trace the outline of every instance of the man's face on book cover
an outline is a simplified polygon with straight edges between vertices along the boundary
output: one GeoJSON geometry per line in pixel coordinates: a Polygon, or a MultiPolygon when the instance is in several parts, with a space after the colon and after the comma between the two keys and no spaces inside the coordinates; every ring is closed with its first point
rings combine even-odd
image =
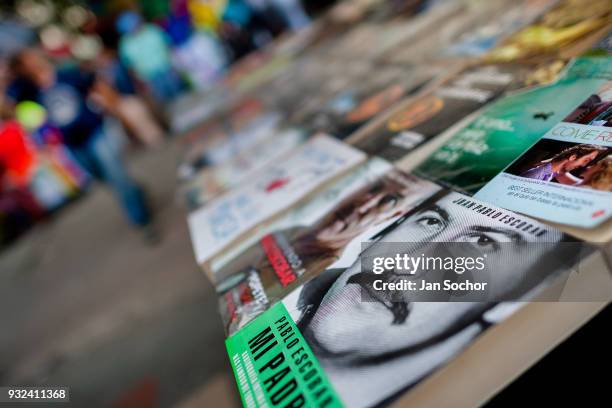
{"type": "MultiPolygon", "coordinates": [[[[382,291],[373,291],[369,286],[372,280],[359,278],[362,271],[357,261],[353,266],[344,271],[327,292],[309,324],[308,329],[320,348],[326,350],[330,356],[339,356],[344,360],[365,361],[393,353],[412,352],[444,340],[476,320],[489,306],[485,303],[463,302],[403,302],[389,302],[390,295],[382,291]],[[369,302],[363,300],[364,293],[372,298],[369,302]]],[[[518,283],[517,274],[527,274],[551,246],[540,247],[529,245],[538,241],[557,242],[562,238],[561,232],[549,231],[543,239],[526,232],[508,227],[499,221],[452,203],[460,195],[450,194],[409,217],[384,239],[388,242],[405,242],[409,252],[418,255],[427,254],[430,242],[470,242],[480,254],[488,253],[487,269],[496,273],[493,291],[498,293],[515,290],[518,283]],[[501,243],[513,243],[504,246],[503,253],[498,257],[501,243]],[[519,266],[511,259],[520,259],[519,266]]]]}

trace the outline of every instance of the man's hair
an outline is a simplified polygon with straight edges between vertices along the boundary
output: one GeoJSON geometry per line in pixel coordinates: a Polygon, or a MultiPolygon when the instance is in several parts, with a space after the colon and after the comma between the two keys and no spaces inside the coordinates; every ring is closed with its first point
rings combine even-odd
{"type": "Polygon", "coordinates": [[[587,184],[592,188],[600,190],[604,190],[608,191],[612,190],[612,155],[608,155],[608,156],[602,159],[597,163],[595,164],[596,168],[595,172],[591,176],[587,184]]]}
{"type": "Polygon", "coordinates": [[[585,144],[581,145],[578,145],[567,148],[562,151],[558,153],[550,159],[548,160],[549,162],[566,160],[573,156],[581,157],[590,154],[594,152],[598,152],[598,155],[606,153],[609,150],[606,147],[597,145],[589,144],[585,144]]]}

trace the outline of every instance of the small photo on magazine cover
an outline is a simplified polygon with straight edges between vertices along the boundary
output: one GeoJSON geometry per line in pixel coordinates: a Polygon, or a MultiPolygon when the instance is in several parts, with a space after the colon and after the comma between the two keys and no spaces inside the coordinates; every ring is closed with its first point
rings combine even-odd
{"type": "Polygon", "coordinates": [[[567,122],[593,126],[612,127],[612,81],[605,83],[597,94],[593,94],[564,119],[564,122],[567,122]]]}
{"type": "Polygon", "coordinates": [[[518,160],[505,171],[510,174],[521,177],[566,185],[575,187],[588,188],[606,191],[612,191],[612,148],[599,145],[564,142],[551,139],[541,139],[518,160]]]}

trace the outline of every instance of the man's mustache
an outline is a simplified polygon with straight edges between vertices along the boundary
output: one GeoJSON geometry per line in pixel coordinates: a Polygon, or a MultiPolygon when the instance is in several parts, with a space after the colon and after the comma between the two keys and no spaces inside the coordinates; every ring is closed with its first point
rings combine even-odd
{"type": "Polygon", "coordinates": [[[380,275],[376,275],[370,272],[359,272],[348,279],[346,284],[358,284],[364,289],[367,296],[373,300],[377,301],[384,305],[393,315],[393,320],[392,324],[403,324],[409,315],[411,307],[410,308],[410,303],[403,300],[394,300],[388,292],[374,290],[373,286],[374,280],[382,280],[387,282],[391,282],[397,279],[397,275],[389,272],[384,272],[380,275]]]}

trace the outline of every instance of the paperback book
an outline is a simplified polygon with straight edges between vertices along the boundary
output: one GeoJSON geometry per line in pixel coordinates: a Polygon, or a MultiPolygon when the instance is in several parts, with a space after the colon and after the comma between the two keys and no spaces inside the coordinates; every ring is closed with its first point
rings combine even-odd
{"type": "Polygon", "coordinates": [[[448,141],[415,169],[415,174],[431,179],[451,188],[471,194],[475,193],[512,162],[566,116],[579,104],[612,78],[612,57],[579,58],[570,63],[562,77],[555,83],[506,96],[485,109],[474,121],[458,132],[448,141]]]}
{"type": "Polygon", "coordinates": [[[431,91],[412,100],[402,103],[389,114],[349,139],[352,144],[370,155],[376,155],[392,162],[398,161],[422,144],[438,135],[468,115],[510,90],[520,87],[532,67],[518,64],[501,64],[499,65],[478,65],[464,70],[431,91]]]}
{"type": "Polygon", "coordinates": [[[584,101],[561,122],[556,125],[517,159],[476,193],[475,197],[502,207],[550,221],[586,228],[594,227],[609,219],[612,214],[612,81],[608,81],[599,90],[584,101]]]}
{"type": "Polygon", "coordinates": [[[237,241],[243,236],[261,223],[279,215],[308,196],[317,189],[343,175],[364,161],[366,157],[363,153],[327,135],[317,135],[290,154],[261,170],[257,175],[231,190],[223,194],[189,215],[188,221],[191,238],[197,262],[202,265],[229,245],[237,241]]]}
{"type": "Polygon", "coordinates": [[[220,309],[227,332],[233,333],[283,297],[299,284],[317,275],[328,267],[346,267],[354,263],[362,249],[362,243],[370,241],[413,208],[440,189],[434,184],[393,169],[386,172],[335,204],[325,216],[313,225],[297,226],[271,231],[229,262],[214,275],[215,279],[220,282],[217,288],[220,294],[220,309]]]}
{"type": "MultiPolygon", "coordinates": [[[[564,234],[539,222],[453,192],[445,191],[434,196],[412,210],[378,241],[366,248],[357,261],[342,267],[332,267],[297,288],[226,340],[226,346],[244,404],[255,406],[287,404],[291,406],[334,406],[368,407],[390,403],[406,390],[414,388],[477,341],[485,333],[520,309],[522,303],[494,302],[438,302],[388,301],[393,294],[375,289],[371,272],[362,268],[370,253],[389,243],[409,242],[415,244],[406,253],[419,256],[427,251],[432,242],[487,242],[479,249],[487,252],[496,272],[498,297],[514,291],[517,299],[525,300],[533,297],[540,289],[564,275],[568,264],[554,261],[561,245],[567,238],[564,234]],[[506,257],[496,257],[502,241],[510,238],[517,244],[504,250],[518,262],[502,262],[506,257]],[[522,286],[513,278],[517,275],[528,276],[531,286],[522,286]]],[[[396,280],[402,276],[395,270],[396,280]]]]}

